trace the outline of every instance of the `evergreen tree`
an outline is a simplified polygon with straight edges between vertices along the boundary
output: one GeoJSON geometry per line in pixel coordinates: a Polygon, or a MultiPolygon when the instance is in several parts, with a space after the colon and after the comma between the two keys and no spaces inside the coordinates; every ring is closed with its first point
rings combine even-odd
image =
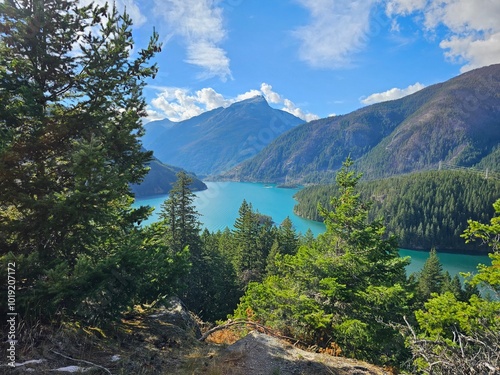
{"type": "Polygon", "coordinates": [[[280,250],[281,254],[285,254],[294,255],[297,251],[299,244],[299,238],[295,230],[292,222],[288,216],[283,220],[283,221],[278,228],[278,233],[277,233],[279,245],[280,245],[280,250]]]}
{"type": "Polygon", "coordinates": [[[198,219],[199,215],[194,205],[195,196],[190,187],[192,180],[185,172],[182,171],[177,174],[177,180],[170,192],[167,200],[163,203],[160,215],[164,229],[163,236],[168,247],[175,253],[181,253],[186,249],[189,253],[189,258],[191,265],[190,272],[183,276],[187,287],[181,297],[188,308],[201,314],[204,309],[204,305],[208,299],[208,294],[210,278],[206,276],[211,272],[218,272],[212,268],[211,259],[205,259],[202,250],[202,242],[200,236],[200,223],[198,219]]]}
{"type": "Polygon", "coordinates": [[[345,355],[386,363],[404,358],[407,354],[400,336],[388,323],[402,322],[406,311],[409,294],[405,288],[406,280],[405,267],[409,261],[399,257],[398,248],[393,238],[385,236],[385,229],[380,221],[368,221],[367,204],[360,200],[355,188],[359,177],[350,171],[351,161],[347,160],[338,176],[339,196],[332,199],[331,210],[323,209],[327,230],[309,245],[302,245],[294,255],[282,255],[268,276],[260,283],[250,283],[235,313],[236,317],[251,318],[314,345],[326,346],[333,342],[339,345],[345,355]]]}
{"type": "Polygon", "coordinates": [[[493,203],[494,215],[490,220],[490,224],[486,224],[473,220],[468,220],[468,227],[464,232],[462,236],[468,242],[480,240],[492,249],[492,252],[489,254],[492,264],[491,266],[481,265],[478,268],[478,274],[469,278],[468,283],[474,287],[479,285],[483,285],[487,287],[495,294],[497,299],[500,297],[500,198],[493,203]]]}
{"type": "Polygon", "coordinates": [[[466,282],[466,289],[463,300],[459,300],[453,293],[447,292],[439,295],[435,294],[424,304],[423,308],[414,313],[420,329],[418,336],[414,331],[409,341],[414,357],[414,365],[419,373],[430,374],[487,373],[496,373],[500,363],[499,351],[500,347],[500,303],[498,299],[498,293],[500,289],[500,259],[498,250],[500,229],[500,199],[494,203],[495,215],[488,225],[472,220],[468,221],[468,227],[462,236],[468,241],[480,239],[490,246],[494,251],[489,255],[492,259],[492,266],[479,265],[477,274],[470,276],[466,282]],[[497,298],[482,298],[474,288],[478,285],[488,287],[495,293],[497,298]]]}
{"type": "Polygon", "coordinates": [[[235,253],[233,257],[235,268],[241,283],[245,287],[250,281],[262,280],[266,265],[266,261],[274,241],[274,229],[272,219],[269,217],[253,211],[252,205],[247,203],[245,199],[239,209],[239,215],[235,222],[234,227],[235,253]]]}
{"type": "Polygon", "coordinates": [[[456,275],[452,278],[448,271],[446,271],[443,276],[443,280],[440,293],[444,293],[449,292],[453,294],[457,300],[468,300],[468,298],[465,298],[465,293],[462,287],[460,279],[458,275],[456,275]]]}
{"type": "Polygon", "coordinates": [[[196,210],[193,203],[195,196],[190,187],[192,180],[185,172],[182,171],[177,174],[177,180],[170,192],[168,198],[162,205],[160,215],[166,226],[166,239],[168,244],[173,250],[177,252],[181,251],[184,247],[189,246],[192,256],[198,256],[200,245],[199,235],[200,229],[199,214],[196,210]]]}
{"type": "Polygon", "coordinates": [[[300,244],[302,245],[311,246],[314,241],[314,235],[311,229],[309,227],[305,234],[301,236],[300,240],[300,244]]]}
{"type": "Polygon", "coordinates": [[[278,264],[281,260],[283,255],[295,255],[299,246],[299,237],[294,229],[293,224],[289,217],[286,217],[277,229],[275,238],[270,250],[266,264],[266,271],[268,275],[276,274],[278,270],[278,264]]]}
{"type": "Polygon", "coordinates": [[[0,248],[3,255],[9,251],[24,268],[20,293],[24,296],[20,308],[40,308],[40,313],[49,314],[58,311],[74,312],[84,306],[89,315],[108,314],[94,311],[100,306],[104,309],[119,309],[131,302],[137,291],[136,280],[127,280],[127,287],[115,289],[106,286],[120,284],[114,274],[123,273],[123,280],[135,273],[143,259],[141,253],[142,237],[133,224],[146,217],[148,209],[131,210],[132,196],[128,184],[140,182],[147,172],[145,164],[151,157],[150,153],[142,152],[139,138],[143,133],[141,118],[146,115],[146,104],[141,92],[147,79],[155,76],[157,69],[149,61],[159,49],[158,35],[154,32],[147,48],[133,52],[132,21],[126,13],[119,15],[115,7],[95,5],[83,6],[76,0],[7,0],[0,3],[0,165],[0,248]],[[112,302],[104,306],[98,302],[103,296],[112,302]],[[89,282],[93,274],[95,282],[89,282]]]}
{"type": "Polygon", "coordinates": [[[422,303],[429,299],[432,293],[440,293],[442,289],[444,278],[443,269],[438,257],[435,249],[432,249],[429,254],[428,258],[424,264],[419,274],[417,281],[417,292],[418,298],[422,303]]]}
{"type": "Polygon", "coordinates": [[[214,322],[221,319],[225,319],[227,315],[233,312],[242,294],[234,268],[229,258],[223,255],[219,246],[222,233],[211,233],[205,229],[201,237],[202,247],[202,262],[198,272],[200,273],[199,277],[202,281],[201,286],[201,293],[197,293],[198,299],[196,302],[195,309],[203,320],[214,322]]]}
{"type": "Polygon", "coordinates": [[[325,209],[321,204],[318,204],[318,210],[324,219],[326,228],[326,232],[320,236],[321,240],[328,242],[335,247],[337,255],[345,254],[348,248],[357,247],[362,241],[366,240],[366,222],[369,205],[361,200],[360,195],[355,188],[361,176],[356,174],[351,168],[353,161],[348,158],[344,163],[344,167],[339,172],[336,177],[336,182],[339,190],[337,196],[331,198],[330,205],[334,210],[325,209]]]}

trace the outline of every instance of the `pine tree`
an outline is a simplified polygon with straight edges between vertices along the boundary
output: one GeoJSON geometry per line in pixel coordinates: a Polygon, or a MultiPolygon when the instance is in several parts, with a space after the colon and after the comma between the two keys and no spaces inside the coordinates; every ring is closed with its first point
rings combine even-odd
{"type": "MultiPolygon", "coordinates": [[[[192,180],[184,171],[177,173],[177,180],[170,191],[168,199],[163,203],[160,216],[164,230],[163,236],[166,244],[173,253],[180,254],[187,249],[189,253],[189,260],[191,264],[191,270],[183,276],[186,287],[181,297],[188,308],[202,315],[210,298],[211,282],[214,278],[210,275],[217,272],[217,254],[203,254],[203,248],[200,233],[200,223],[198,219],[200,215],[196,210],[194,203],[195,196],[190,187],[192,180]]],[[[209,308],[206,317],[212,318],[216,312],[209,308]]]]}
{"type": "Polygon", "coordinates": [[[248,203],[244,200],[239,209],[239,215],[234,224],[235,253],[233,258],[236,271],[243,286],[245,286],[252,281],[261,280],[265,270],[266,261],[274,241],[274,232],[272,218],[253,211],[252,205],[248,203]]]}
{"type": "Polygon", "coordinates": [[[197,311],[200,317],[204,320],[214,322],[219,319],[225,319],[227,315],[233,312],[242,293],[239,287],[237,277],[233,266],[229,258],[222,254],[220,247],[220,242],[221,238],[224,234],[220,232],[212,233],[205,229],[201,237],[202,247],[202,258],[201,267],[198,269],[199,275],[195,276],[201,281],[200,288],[193,296],[193,311],[197,311]]]}
{"type": "Polygon", "coordinates": [[[336,177],[336,181],[339,191],[337,196],[331,198],[330,205],[334,210],[325,209],[320,203],[317,208],[324,219],[326,227],[326,231],[320,238],[327,242],[333,241],[333,245],[338,255],[343,254],[350,249],[358,247],[367,239],[366,224],[368,217],[368,211],[370,204],[364,202],[361,198],[360,193],[356,191],[356,187],[361,176],[351,169],[353,162],[349,157],[344,163],[342,168],[338,173],[336,177]]]}
{"type": "Polygon", "coordinates": [[[2,233],[7,240],[6,248],[14,252],[26,254],[36,251],[48,262],[55,257],[64,257],[71,265],[103,229],[112,226],[113,211],[129,209],[129,183],[140,182],[147,170],[144,165],[151,155],[141,151],[138,139],[143,132],[140,117],[146,114],[142,89],[147,78],[155,74],[157,68],[144,66],[158,49],[156,33],[147,49],[139,51],[139,58],[129,56],[133,43],[131,29],[132,22],[127,14],[119,15],[116,8],[93,6],[79,7],[78,2],[65,0],[26,0],[18,2],[6,1],[0,4],[0,118],[0,133],[6,134],[0,154],[0,206],[13,210],[11,217],[1,217],[2,233]]]}
{"type": "MultiPolygon", "coordinates": [[[[268,267],[269,275],[260,283],[250,283],[235,313],[236,317],[251,318],[311,344],[323,346],[333,342],[341,346],[344,354],[386,363],[407,356],[401,336],[389,323],[402,323],[410,293],[405,288],[406,280],[405,267],[410,261],[399,257],[398,248],[393,238],[385,234],[385,229],[380,220],[369,221],[368,216],[368,204],[361,200],[356,188],[360,176],[350,171],[351,161],[347,160],[338,175],[339,195],[331,200],[331,210],[322,209],[327,227],[326,232],[310,243],[302,245],[294,255],[282,255],[277,263],[268,267]]],[[[277,244],[272,250],[276,253],[277,244]]]]}
{"type": "Polygon", "coordinates": [[[199,239],[200,225],[198,218],[200,215],[193,204],[195,196],[190,187],[192,180],[185,172],[182,171],[177,174],[177,180],[169,193],[169,197],[162,205],[160,217],[164,222],[166,226],[166,237],[168,245],[176,252],[180,252],[184,247],[189,246],[191,253],[195,256],[199,251],[200,243],[199,239]]]}
{"type": "Polygon", "coordinates": [[[453,279],[447,270],[443,275],[443,279],[442,281],[440,293],[444,293],[449,292],[453,294],[457,300],[464,300],[465,292],[463,291],[460,279],[458,275],[454,275],[453,279]]]}
{"type": "Polygon", "coordinates": [[[146,104],[141,92],[147,79],[155,76],[157,68],[148,62],[159,49],[158,35],[154,33],[146,49],[135,50],[131,31],[132,21],[126,13],[119,15],[115,7],[93,5],[83,6],[76,0],[6,0],[0,3],[0,157],[0,247],[2,254],[9,252],[22,264],[26,274],[19,275],[25,290],[26,306],[44,306],[43,312],[49,315],[52,309],[75,311],[86,304],[88,315],[106,313],[94,311],[100,305],[95,299],[107,295],[112,302],[102,308],[118,309],[133,298],[134,282],[130,282],[118,292],[106,290],[106,285],[115,283],[112,274],[117,270],[132,274],[139,263],[140,236],[134,225],[148,214],[148,209],[131,209],[132,197],[128,184],[140,182],[147,172],[145,164],[151,157],[150,153],[141,151],[140,137],[143,133],[141,118],[146,115],[146,104]],[[87,281],[92,273],[95,282],[87,281]]]}
{"type": "Polygon", "coordinates": [[[443,269],[435,249],[432,249],[429,254],[428,258],[424,264],[420,273],[418,277],[417,284],[417,294],[420,301],[423,302],[430,298],[432,293],[439,293],[441,292],[444,279],[443,269]]]}
{"type": "Polygon", "coordinates": [[[288,216],[287,216],[279,226],[277,235],[281,253],[284,254],[294,255],[298,248],[299,242],[299,238],[295,230],[292,222],[288,216]]]}

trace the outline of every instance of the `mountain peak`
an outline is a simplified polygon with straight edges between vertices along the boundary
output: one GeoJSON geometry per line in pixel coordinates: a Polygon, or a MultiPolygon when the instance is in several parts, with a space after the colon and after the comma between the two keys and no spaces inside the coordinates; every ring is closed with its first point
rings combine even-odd
{"type": "Polygon", "coordinates": [[[268,103],[264,97],[265,96],[260,95],[256,95],[256,96],[234,103],[233,105],[244,104],[255,104],[259,105],[264,104],[268,107],[268,103]]]}
{"type": "Polygon", "coordinates": [[[201,175],[218,174],[253,156],[271,141],[283,132],[303,122],[301,119],[289,113],[270,107],[263,96],[256,96],[237,102],[226,108],[220,108],[212,110],[178,123],[174,126],[161,128],[161,133],[151,126],[147,127],[146,132],[142,139],[145,147],[154,151],[156,156],[163,162],[178,166],[201,175]]]}

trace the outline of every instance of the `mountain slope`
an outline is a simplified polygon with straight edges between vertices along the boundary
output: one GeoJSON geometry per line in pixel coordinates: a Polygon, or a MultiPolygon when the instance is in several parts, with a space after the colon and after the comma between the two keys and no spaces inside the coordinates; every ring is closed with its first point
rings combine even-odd
{"type": "Polygon", "coordinates": [[[357,161],[357,167],[370,179],[436,167],[440,161],[459,166],[471,166],[479,163],[491,153],[500,142],[500,65],[493,65],[466,73],[444,83],[433,85],[404,98],[365,107],[346,115],[317,120],[299,126],[279,137],[252,159],[239,165],[222,176],[232,179],[266,181],[292,181],[319,180],[339,168],[348,155],[357,161]]]}
{"type": "Polygon", "coordinates": [[[167,120],[155,121],[145,125],[146,133],[143,139],[143,143],[146,148],[154,151],[155,155],[162,161],[169,164],[177,165],[200,175],[216,174],[227,170],[239,163],[253,156],[279,135],[304,121],[286,112],[271,108],[262,96],[259,96],[233,104],[226,108],[218,108],[181,122],[173,123],[167,120]]]}
{"type": "Polygon", "coordinates": [[[437,167],[440,162],[462,167],[472,167],[484,160],[483,165],[494,166],[486,161],[491,158],[500,143],[500,65],[495,65],[466,73],[444,83],[429,102],[408,118],[377,146],[363,157],[358,165],[368,178],[375,178],[388,175],[387,171],[396,174],[437,167]]]}
{"type": "MultiPolygon", "coordinates": [[[[138,197],[148,196],[162,194],[168,194],[177,179],[176,174],[183,169],[165,164],[156,158],[154,158],[149,164],[150,170],[140,185],[131,185],[132,192],[138,197]]],[[[203,182],[194,176],[190,175],[193,180],[190,188],[194,191],[204,190],[208,188],[203,182]]]]}

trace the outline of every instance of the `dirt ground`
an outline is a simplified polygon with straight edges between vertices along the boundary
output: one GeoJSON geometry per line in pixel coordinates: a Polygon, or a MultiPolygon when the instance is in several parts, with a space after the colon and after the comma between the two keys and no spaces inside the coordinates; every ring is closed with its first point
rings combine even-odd
{"type": "Polygon", "coordinates": [[[199,322],[179,305],[175,305],[153,311],[138,311],[130,314],[111,329],[104,331],[91,327],[81,327],[77,324],[61,326],[56,328],[38,325],[34,327],[19,326],[20,340],[16,347],[16,368],[8,367],[3,359],[0,365],[0,374],[58,374],[73,373],[127,375],[303,375],[311,374],[318,375],[329,374],[342,375],[389,374],[381,368],[359,361],[306,351],[298,348],[285,341],[263,333],[252,331],[242,339],[239,332],[219,332],[215,340],[199,341],[201,333],[199,322]],[[234,344],[220,344],[221,340],[234,344]]]}

